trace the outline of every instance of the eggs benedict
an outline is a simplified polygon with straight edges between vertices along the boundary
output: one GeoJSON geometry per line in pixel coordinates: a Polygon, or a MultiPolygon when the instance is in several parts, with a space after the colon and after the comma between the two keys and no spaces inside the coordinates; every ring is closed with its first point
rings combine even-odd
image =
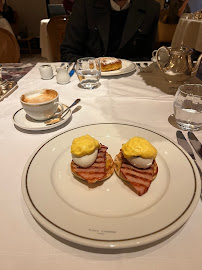
{"type": "Polygon", "coordinates": [[[146,193],[148,190],[152,181],[154,180],[158,172],[158,167],[155,159],[157,155],[157,151],[155,147],[149,142],[145,139],[141,137],[132,137],[127,143],[123,144],[119,154],[116,156],[114,161],[115,165],[115,170],[118,176],[123,180],[129,182],[132,186],[135,192],[140,196],[146,193]]]}
{"type": "Polygon", "coordinates": [[[112,157],[107,152],[108,147],[101,144],[94,138],[89,135],[85,135],[74,139],[71,146],[71,152],[72,156],[71,169],[72,173],[77,177],[83,180],[85,180],[89,183],[93,183],[104,180],[108,178],[113,174],[114,170],[114,165],[112,157]]]}

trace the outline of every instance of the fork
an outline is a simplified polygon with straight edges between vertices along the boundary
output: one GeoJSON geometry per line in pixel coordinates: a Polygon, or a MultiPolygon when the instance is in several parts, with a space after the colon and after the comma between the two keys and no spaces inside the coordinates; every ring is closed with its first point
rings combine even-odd
{"type": "Polygon", "coordinates": [[[148,63],[142,62],[144,63],[136,63],[138,67],[139,67],[141,72],[152,72],[152,71],[149,66],[148,63]]]}

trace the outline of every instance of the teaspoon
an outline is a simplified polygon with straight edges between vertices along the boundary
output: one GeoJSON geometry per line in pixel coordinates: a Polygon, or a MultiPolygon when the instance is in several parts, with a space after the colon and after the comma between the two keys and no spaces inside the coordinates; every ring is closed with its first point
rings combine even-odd
{"type": "Polygon", "coordinates": [[[50,120],[45,121],[45,124],[48,125],[54,124],[62,120],[62,116],[63,117],[69,112],[70,108],[74,106],[79,103],[81,99],[76,99],[68,108],[64,110],[64,111],[61,115],[61,116],[54,118],[48,119],[50,120]]]}

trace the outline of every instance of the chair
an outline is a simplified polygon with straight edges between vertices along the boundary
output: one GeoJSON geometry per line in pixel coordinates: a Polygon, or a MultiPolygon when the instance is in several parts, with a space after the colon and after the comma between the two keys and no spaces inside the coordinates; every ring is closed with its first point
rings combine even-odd
{"type": "Polygon", "coordinates": [[[68,22],[69,18],[69,16],[65,15],[63,16],[57,16],[50,18],[50,20],[48,23],[47,27],[48,37],[50,44],[51,53],[52,57],[51,61],[56,62],[61,60],[60,50],[60,46],[64,38],[66,26],[68,22]]]}
{"type": "Polygon", "coordinates": [[[0,45],[1,43],[0,50],[0,62],[3,63],[16,63],[20,62],[20,49],[17,40],[13,34],[7,30],[2,28],[0,28],[0,45]]]}
{"type": "Polygon", "coordinates": [[[168,9],[163,9],[160,11],[160,15],[158,23],[157,38],[156,42],[158,46],[162,44],[160,43],[171,43],[177,26],[177,24],[172,24],[168,23],[168,9]]]}
{"type": "Polygon", "coordinates": [[[50,18],[54,16],[65,15],[65,10],[62,3],[64,1],[60,0],[46,0],[46,4],[47,14],[48,18],[50,18]],[[58,14],[56,13],[61,12],[58,14]]]}
{"type": "Polygon", "coordinates": [[[165,42],[166,43],[171,43],[177,26],[177,24],[167,24],[160,21],[158,22],[157,39],[157,43],[161,44],[161,43],[165,42]]]}
{"type": "Polygon", "coordinates": [[[163,9],[165,5],[165,0],[154,0],[160,4],[161,9],[163,9]]]}

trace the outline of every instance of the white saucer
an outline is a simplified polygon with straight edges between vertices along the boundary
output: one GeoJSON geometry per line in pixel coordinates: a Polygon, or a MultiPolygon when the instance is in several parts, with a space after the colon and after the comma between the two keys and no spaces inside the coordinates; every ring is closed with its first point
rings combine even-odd
{"type": "MultiPolygon", "coordinates": [[[[23,129],[28,130],[38,131],[42,130],[46,130],[54,128],[63,124],[70,118],[72,114],[71,110],[64,116],[62,120],[57,123],[51,125],[47,125],[46,126],[45,121],[37,121],[29,117],[25,112],[23,108],[20,109],[14,113],[13,117],[13,121],[15,125],[23,129]]],[[[67,106],[65,105],[64,105],[65,107],[67,106]]]]}

